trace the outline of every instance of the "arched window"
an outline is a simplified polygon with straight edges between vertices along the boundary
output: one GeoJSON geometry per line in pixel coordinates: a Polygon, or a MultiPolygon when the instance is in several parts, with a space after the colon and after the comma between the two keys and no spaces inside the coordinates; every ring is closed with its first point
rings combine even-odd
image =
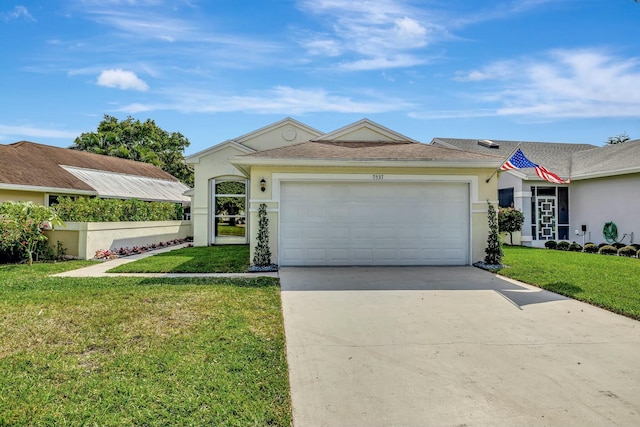
{"type": "Polygon", "coordinates": [[[246,228],[247,222],[246,212],[247,200],[247,181],[243,179],[230,179],[215,179],[212,186],[213,214],[213,233],[216,239],[221,238],[239,238],[246,240],[247,232],[246,228]]]}

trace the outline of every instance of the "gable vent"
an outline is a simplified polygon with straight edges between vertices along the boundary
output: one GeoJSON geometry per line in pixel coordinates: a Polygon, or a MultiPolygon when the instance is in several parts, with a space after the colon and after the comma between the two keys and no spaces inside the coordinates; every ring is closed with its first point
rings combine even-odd
{"type": "Polygon", "coordinates": [[[500,147],[500,144],[490,140],[478,140],[478,145],[488,148],[497,149],[500,147]]]}

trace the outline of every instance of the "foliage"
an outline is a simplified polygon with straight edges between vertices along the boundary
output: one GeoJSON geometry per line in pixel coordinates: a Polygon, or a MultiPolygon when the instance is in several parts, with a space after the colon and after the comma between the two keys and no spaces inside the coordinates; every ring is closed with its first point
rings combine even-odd
{"type": "Polygon", "coordinates": [[[625,246],[623,247],[618,249],[618,252],[617,252],[619,256],[631,257],[635,256],[637,251],[635,247],[631,246],[625,246]]]}
{"type": "Polygon", "coordinates": [[[556,249],[558,244],[556,241],[552,240],[549,240],[545,242],[544,246],[548,249],[556,249]]]}
{"type": "Polygon", "coordinates": [[[584,252],[589,253],[597,253],[599,248],[593,243],[586,243],[584,247],[584,252]]]}
{"type": "Polygon", "coordinates": [[[105,114],[103,119],[98,125],[96,132],[83,133],[75,139],[73,149],[128,159],[152,164],[171,174],[191,188],[193,184],[193,170],[185,163],[183,154],[186,147],[190,145],[189,140],[181,134],[177,132],[170,133],[157,126],[153,120],[147,119],[144,123],[129,116],[124,120],[120,121],[115,117],[105,114]]]}
{"type": "Polygon", "coordinates": [[[626,142],[630,140],[630,139],[629,135],[625,132],[615,136],[609,137],[606,142],[607,144],[612,145],[613,145],[626,142]]]}
{"type": "Polygon", "coordinates": [[[595,256],[586,253],[551,251],[516,246],[505,248],[505,263],[511,267],[501,270],[500,274],[533,285],[602,307],[608,310],[640,320],[640,294],[637,290],[640,273],[640,262],[636,259],[630,259],[625,257],[595,256]]]}
{"type": "Polygon", "coordinates": [[[110,272],[127,273],[244,273],[249,265],[249,245],[223,245],[223,246],[191,247],[173,250],[169,252],[160,253],[146,258],[122,265],[108,271],[110,272]]]}
{"type": "Polygon", "coordinates": [[[618,251],[614,246],[608,245],[603,245],[598,251],[599,254],[606,255],[617,255],[618,251]]]}
{"type": "Polygon", "coordinates": [[[485,250],[486,255],[484,261],[486,264],[495,265],[501,264],[503,253],[498,232],[498,223],[496,211],[493,205],[488,202],[488,214],[489,232],[487,242],[487,246],[485,250]]]}
{"type": "Polygon", "coordinates": [[[55,278],[48,275],[92,263],[85,261],[71,261],[66,263],[0,266],[0,317],[3,321],[0,336],[0,426],[291,426],[291,411],[279,283],[276,278],[142,278],[138,277],[98,278],[55,278]]]}
{"type": "Polygon", "coordinates": [[[512,233],[514,232],[521,231],[525,219],[524,214],[520,211],[513,208],[508,207],[506,208],[500,208],[498,211],[498,216],[499,232],[508,232],[510,236],[510,243],[513,244],[513,238],[512,233]]]}
{"type": "Polygon", "coordinates": [[[258,212],[258,233],[256,246],[253,259],[253,264],[257,266],[267,266],[271,264],[271,253],[269,245],[269,231],[268,226],[269,222],[267,216],[267,206],[265,203],[261,203],[258,212]]]}
{"type": "Polygon", "coordinates": [[[74,200],[66,197],[60,197],[54,209],[64,221],[73,222],[108,222],[131,221],[159,221],[178,220],[182,219],[183,209],[180,204],[168,202],[145,202],[134,199],[123,200],[115,199],[86,198],[80,197],[74,200]]]}
{"type": "Polygon", "coordinates": [[[581,252],[583,249],[583,247],[579,244],[575,242],[572,242],[569,247],[568,250],[570,251],[577,252],[581,252]]]}
{"type": "Polygon", "coordinates": [[[0,258],[12,259],[27,259],[31,266],[35,255],[46,248],[47,238],[44,233],[45,224],[59,225],[64,224],[55,211],[50,208],[31,202],[17,202],[10,201],[0,204],[0,258]]]}
{"type": "Polygon", "coordinates": [[[561,250],[568,251],[570,247],[570,243],[567,241],[561,241],[557,243],[556,249],[561,250]]]}

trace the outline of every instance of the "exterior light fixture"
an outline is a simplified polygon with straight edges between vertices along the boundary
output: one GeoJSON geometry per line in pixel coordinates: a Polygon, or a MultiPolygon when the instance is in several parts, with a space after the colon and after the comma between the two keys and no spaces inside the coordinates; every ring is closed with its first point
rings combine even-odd
{"type": "Polygon", "coordinates": [[[260,188],[262,192],[265,192],[266,188],[266,181],[263,177],[260,181],[260,188]]]}

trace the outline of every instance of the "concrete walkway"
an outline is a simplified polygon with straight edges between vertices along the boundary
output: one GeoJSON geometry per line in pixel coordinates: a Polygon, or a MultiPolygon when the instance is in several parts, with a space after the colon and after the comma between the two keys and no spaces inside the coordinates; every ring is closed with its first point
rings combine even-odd
{"type": "Polygon", "coordinates": [[[182,248],[187,247],[188,243],[167,247],[130,256],[101,262],[90,266],[53,275],[55,277],[121,277],[125,276],[132,277],[167,277],[171,278],[188,277],[257,277],[261,276],[278,277],[278,272],[250,273],[106,273],[110,269],[151,256],[182,248]]]}
{"type": "Polygon", "coordinates": [[[589,305],[469,267],[403,268],[283,268],[280,273],[294,420],[294,427],[319,426],[628,426],[640,424],[640,323],[589,305]]]}

